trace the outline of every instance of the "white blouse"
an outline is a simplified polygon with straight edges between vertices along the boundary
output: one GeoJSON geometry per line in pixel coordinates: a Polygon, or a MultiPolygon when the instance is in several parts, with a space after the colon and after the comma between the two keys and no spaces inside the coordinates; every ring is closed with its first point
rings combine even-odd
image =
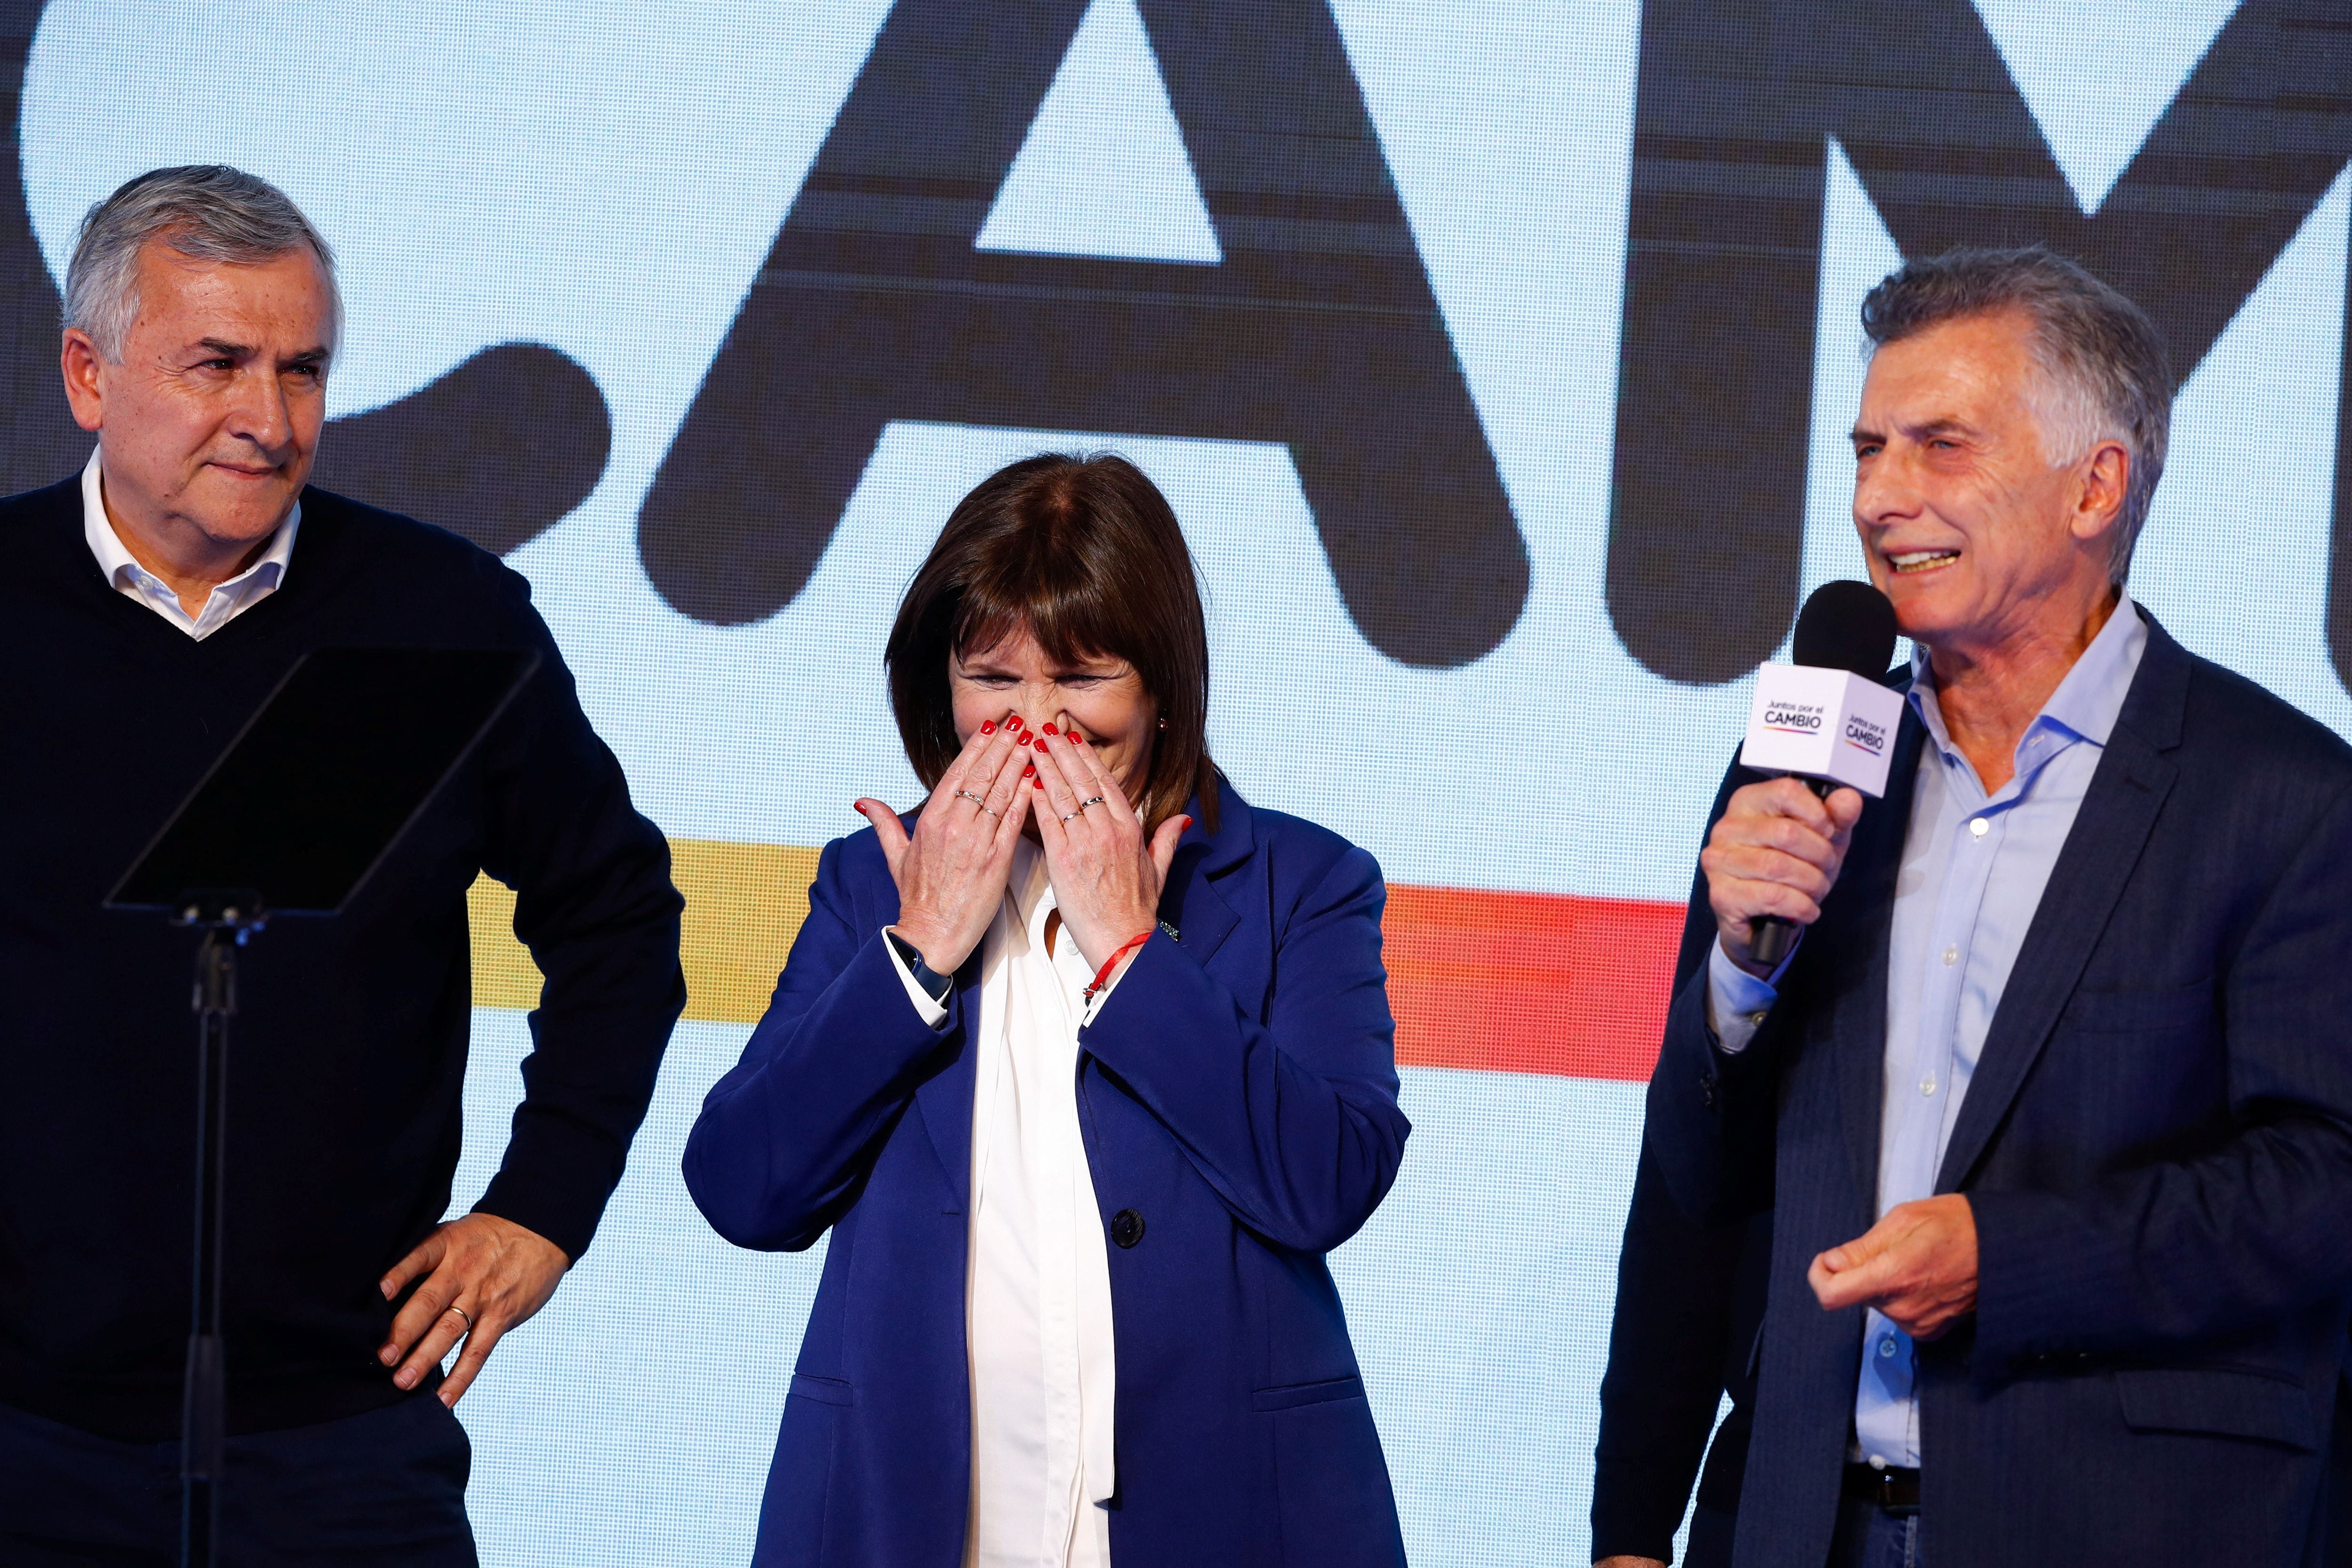
{"type": "MultiPolygon", "coordinates": [[[[967,1290],[967,1334],[973,1420],[972,1492],[964,1560],[967,1568],[1109,1568],[1108,1514],[1098,1505],[1115,1492],[1112,1439],[1116,1368],[1106,1239],[1081,1131],[1076,1096],[1077,1031],[1108,998],[1108,988],[1088,1008],[1082,995],[1094,973],[1066,930],[1056,931],[1049,956],[1045,933],[1055,905],[1042,851],[1024,839],[1016,847],[1005,898],[982,944],[982,976],[971,1041],[976,1056],[967,1290]]],[[[936,1028],[947,1016],[899,966],[911,1000],[936,1028]]]]}

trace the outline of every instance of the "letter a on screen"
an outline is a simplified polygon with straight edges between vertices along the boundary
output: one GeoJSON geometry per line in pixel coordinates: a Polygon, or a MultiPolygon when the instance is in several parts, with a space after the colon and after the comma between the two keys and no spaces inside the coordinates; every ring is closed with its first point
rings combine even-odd
{"type": "Polygon", "coordinates": [[[660,468],[640,514],[639,550],[651,580],[674,607],[706,622],[738,625],[769,616],[796,596],[816,564],[885,426],[895,420],[1286,444],[1341,597],[1361,635],[1392,658],[1419,667],[1456,667],[1492,650],[1517,623],[1528,590],[1528,556],[1336,26],[1320,0],[1179,5],[1175,0],[905,0],[892,10],[660,468]],[[1162,203],[1191,181],[1208,226],[1184,240],[1181,212],[1138,218],[1139,204],[1162,203]],[[1100,210],[1043,216],[1030,203],[1054,187],[1100,210]],[[1105,192],[1118,180],[1150,180],[1157,190],[1105,192]]]}

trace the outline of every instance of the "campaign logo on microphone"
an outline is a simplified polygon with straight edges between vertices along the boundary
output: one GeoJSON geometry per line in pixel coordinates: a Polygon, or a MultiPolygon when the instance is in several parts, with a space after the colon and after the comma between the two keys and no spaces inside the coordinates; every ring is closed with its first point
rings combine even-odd
{"type": "Polygon", "coordinates": [[[1843,731],[1844,742],[1864,752],[1874,758],[1884,756],[1889,732],[1887,727],[1858,714],[1848,714],[1843,731]]]}
{"type": "Polygon", "coordinates": [[[1905,700],[1901,694],[1875,681],[1842,669],[1773,664],[1760,667],[1741,763],[1758,771],[1806,776],[1853,786],[1873,796],[1883,795],[1890,763],[1891,741],[1905,700]]]}
{"type": "Polygon", "coordinates": [[[1821,733],[1826,719],[1826,709],[1820,705],[1782,701],[1775,703],[1766,710],[1761,721],[1766,728],[1799,734],[1810,735],[1821,733]]]}

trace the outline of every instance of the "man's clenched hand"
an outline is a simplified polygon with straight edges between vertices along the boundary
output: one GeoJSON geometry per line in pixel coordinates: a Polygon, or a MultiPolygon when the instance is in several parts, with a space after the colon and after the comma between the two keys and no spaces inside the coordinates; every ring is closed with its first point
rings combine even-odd
{"type": "Polygon", "coordinates": [[[1860,1305],[1875,1308],[1915,1341],[1932,1340],[1975,1308],[1978,1281],[1978,1247],[1972,1210],[1965,1194],[1951,1194],[1895,1205],[1863,1237],[1816,1256],[1807,1278],[1824,1310],[1860,1305]]]}

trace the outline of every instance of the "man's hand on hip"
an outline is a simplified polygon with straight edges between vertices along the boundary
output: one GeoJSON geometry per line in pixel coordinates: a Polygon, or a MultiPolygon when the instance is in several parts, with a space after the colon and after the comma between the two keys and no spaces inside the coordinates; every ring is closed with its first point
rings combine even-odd
{"type": "Polygon", "coordinates": [[[1726,955],[1738,966],[1763,977],[1769,969],[1752,959],[1753,921],[1767,914],[1805,925],[1820,918],[1822,903],[1836,881],[1864,798],[1852,788],[1838,788],[1823,800],[1797,778],[1784,777],[1742,787],[1733,794],[1700,858],[1726,955]]]}
{"type": "Polygon", "coordinates": [[[400,1363],[394,1381],[403,1389],[412,1388],[462,1340],[466,1349],[437,1393],[444,1405],[453,1407],[467,1391],[503,1333],[532,1317],[551,1296],[571,1261],[562,1249],[531,1230],[495,1215],[476,1213],[441,1226],[395,1265],[379,1284],[388,1300],[422,1275],[423,1282],[396,1316],[378,1358],[387,1366],[400,1363]]]}
{"type": "Polygon", "coordinates": [[[1932,1340],[1975,1308],[1978,1279],[1978,1244],[1972,1212],[1966,1195],[1953,1194],[1898,1205],[1860,1238],[1819,1254],[1811,1263],[1807,1278],[1823,1309],[1831,1311],[1859,1305],[1876,1309],[1916,1341],[1932,1340]]]}

